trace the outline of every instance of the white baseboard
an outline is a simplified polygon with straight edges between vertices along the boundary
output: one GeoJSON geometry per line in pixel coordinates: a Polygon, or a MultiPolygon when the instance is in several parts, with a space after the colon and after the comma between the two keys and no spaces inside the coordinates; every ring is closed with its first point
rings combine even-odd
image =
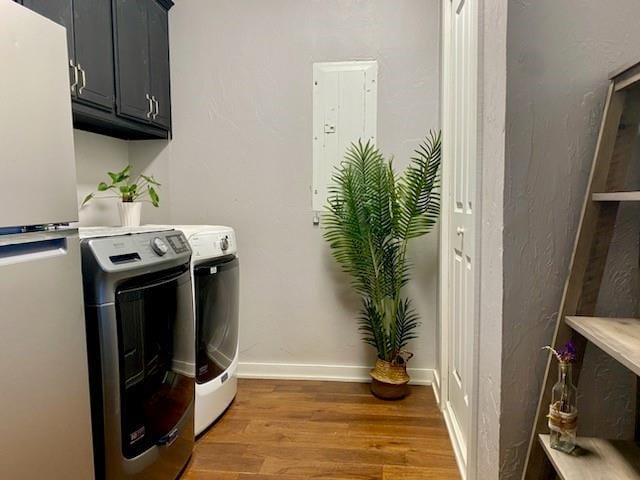
{"type": "Polygon", "coordinates": [[[454,422],[446,405],[441,410],[443,414],[444,421],[452,444],[456,461],[462,480],[467,480],[467,474],[465,457],[462,451],[461,439],[454,425],[454,422]]]}
{"type": "MultiPolygon", "coordinates": [[[[353,382],[370,382],[369,372],[372,367],[360,366],[330,365],[314,364],[292,364],[270,363],[255,363],[239,362],[237,373],[238,378],[269,379],[310,380],[353,382]]],[[[409,368],[408,372],[411,378],[410,384],[417,385],[431,385],[434,377],[434,369],[409,368]]]]}

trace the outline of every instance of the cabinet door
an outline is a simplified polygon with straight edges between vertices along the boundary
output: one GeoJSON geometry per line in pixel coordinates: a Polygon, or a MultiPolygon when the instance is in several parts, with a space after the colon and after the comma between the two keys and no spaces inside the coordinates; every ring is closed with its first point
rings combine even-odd
{"type": "Polygon", "coordinates": [[[149,69],[149,56],[147,2],[139,0],[115,0],[115,25],[116,69],[117,113],[122,116],[140,120],[150,121],[151,111],[149,69]]]}
{"type": "Polygon", "coordinates": [[[78,100],[112,111],[114,106],[114,73],[111,0],[75,0],[74,5],[74,27],[75,55],[76,63],[80,69],[80,81],[77,91],[78,100]]]}
{"type": "Polygon", "coordinates": [[[150,67],[151,91],[156,100],[156,105],[157,111],[153,117],[152,121],[160,126],[169,129],[171,124],[170,79],[169,48],[168,19],[168,11],[154,0],[148,0],[149,12],[149,33],[150,67]]]}
{"type": "MultiPolygon", "coordinates": [[[[73,31],[73,4],[72,0],[23,0],[22,5],[67,28],[67,46],[70,61],[75,61],[75,49],[73,31]]],[[[69,67],[70,73],[70,84],[74,84],[74,79],[75,73],[73,68],[69,67]]],[[[71,92],[75,95],[75,89],[71,92]]]]}

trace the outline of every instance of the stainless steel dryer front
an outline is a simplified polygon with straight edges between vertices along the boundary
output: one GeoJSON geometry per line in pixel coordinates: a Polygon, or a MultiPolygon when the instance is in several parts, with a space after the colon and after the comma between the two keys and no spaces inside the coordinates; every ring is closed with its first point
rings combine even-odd
{"type": "Polygon", "coordinates": [[[191,454],[194,441],[194,393],[195,359],[191,282],[189,266],[191,252],[183,233],[167,231],[105,236],[115,231],[81,231],[83,266],[96,471],[97,479],[114,480],[174,480],[185,466],[191,454]]]}

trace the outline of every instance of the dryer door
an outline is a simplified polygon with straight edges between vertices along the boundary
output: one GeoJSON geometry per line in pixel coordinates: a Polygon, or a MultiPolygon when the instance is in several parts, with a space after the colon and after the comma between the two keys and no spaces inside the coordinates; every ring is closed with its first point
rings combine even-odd
{"type": "Polygon", "coordinates": [[[239,262],[237,258],[231,257],[224,257],[220,259],[196,266],[194,271],[196,312],[196,382],[200,384],[207,382],[220,376],[226,369],[230,367],[237,353],[238,342],[239,282],[239,262]]]}

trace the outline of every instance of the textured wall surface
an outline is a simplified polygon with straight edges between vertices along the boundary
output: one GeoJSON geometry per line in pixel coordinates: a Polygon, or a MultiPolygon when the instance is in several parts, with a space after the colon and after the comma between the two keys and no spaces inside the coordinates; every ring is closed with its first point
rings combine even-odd
{"type": "MultiPolygon", "coordinates": [[[[319,228],[312,226],[310,186],[312,171],[312,62],[369,59],[379,60],[378,141],[384,153],[396,156],[400,168],[429,128],[439,127],[439,2],[435,0],[269,0],[230,1],[178,0],[170,15],[174,141],[158,157],[169,157],[172,222],[177,223],[215,223],[232,225],[238,233],[241,262],[241,362],[369,366],[373,352],[361,342],[354,320],[358,304],[343,275],[337,272],[319,228]]],[[[413,367],[434,368],[437,268],[437,233],[412,245],[416,268],[412,291],[424,323],[414,349],[413,367]]]]}
{"type": "MultiPolygon", "coordinates": [[[[501,479],[520,478],[544,370],[545,356],[539,348],[550,342],[566,276],[599,127],[610,70],[640,60],[639,3],[635,0],[600,2],[538,0],[534,1],[510,0],[508,16],[507,78],[507,158],[505,178],[504,218],[504,322],[502,380],[501,479]]],[[[594,348],[589,347],[583,368],[580,405],[581,413],[580,434],[597,433],[601,436],[628,436],[631,428],[632,379],[629,373],[594,348]]],[[[637,210],[632,213],[625,209],[620,212],[621,225],[616,234],[612,259],[604,280],[611,286],[602,293],[598,308],[601,312],[637,314],[638,277],[630,272],[638,266],[637,210]]]]}
{"type": "Polygon", "coordinates": [[[503,300],[503,203],[505,156],[506,63],[507,33],[507,0],[491,0],[483,2],[480,12],[479,106],[480,176],[481,221],[478,226],[480,259],[478,311],[478,416],[476,426],[476,449],[470,462],[472,479],[484,480],[498,479],[499,474],[499,452],[501,401],[501,348],[503,300]]]}

